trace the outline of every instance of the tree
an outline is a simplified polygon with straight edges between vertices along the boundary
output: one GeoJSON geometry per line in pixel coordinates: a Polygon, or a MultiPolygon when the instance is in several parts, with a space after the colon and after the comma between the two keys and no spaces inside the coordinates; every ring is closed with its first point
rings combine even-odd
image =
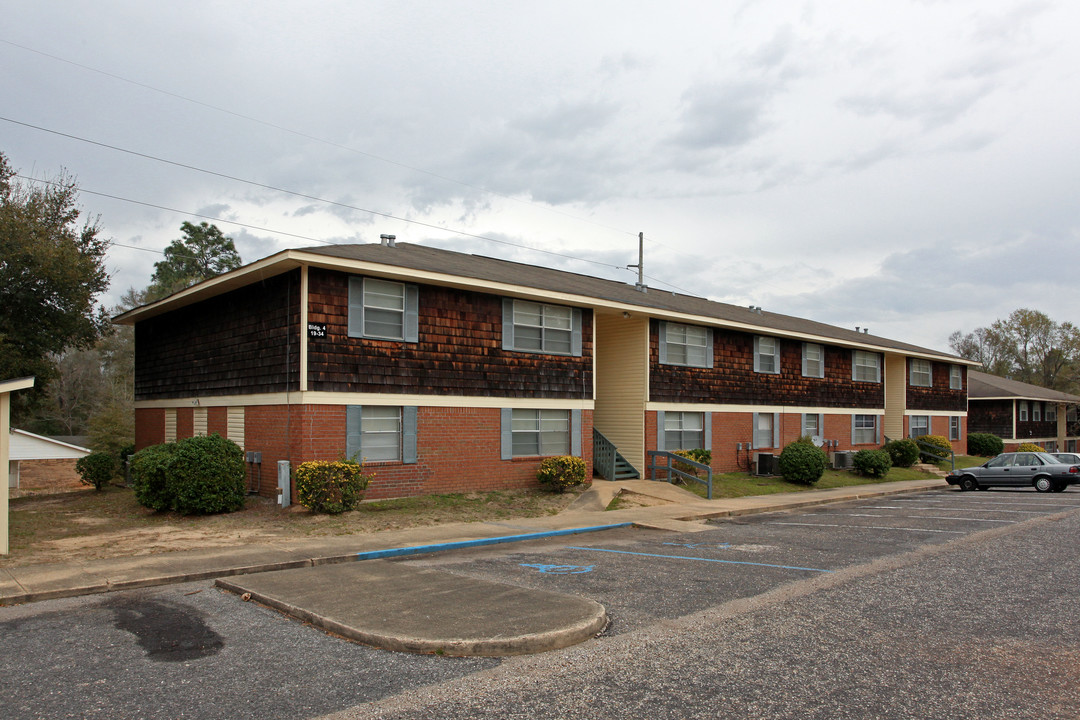
{"type": "Polygon", "coordinates": [[[148,289],[151,299],[158,299],[200,282],[241,266],[242,261],[232,240],[226,236],[214,225],[203,222],[197,225],[184,221],[180,227],[184,237],[171,242],[164,252],[165,258],[156,263],[151,285],[148,289]]]}
{"type": "Polygon", "coordinates": [[[77,184],[63,173],[58,179],[38,186],[18,183],[5,155],[0,152],[0,379],[36,375],[35,391],[14,396],[11,413],[19,423],[33,404],[40,403],[50,381],[57,375],[56,360],[68,348],[90,348],[110,327],[105,309],[96,305],[96,297],[107,289],[109,280],[104,261],[109,242],[100,238],[96,219],[78,226],[77,184]]]}

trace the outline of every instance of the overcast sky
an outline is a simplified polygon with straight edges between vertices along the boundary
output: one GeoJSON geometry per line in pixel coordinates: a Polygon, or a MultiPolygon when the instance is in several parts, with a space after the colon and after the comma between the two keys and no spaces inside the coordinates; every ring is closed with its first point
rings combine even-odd
{"type": "Polygon", "coordinates": [[[1021,307],[1040,309],[1056,321],[1080,322],[1077,278],[1080,259],[1080,6],[1075,0],[870,0],[703,2],[406,2],[67,2],[0,0],[0,149],[23,175],[50,179],[66,168],[82,187],[81,202],[110,239],[111,305],[128,287],[143,288],[182,222],[209,219],[234,238],[245,263],[283,249],[329,243],[377,242],[381,232],[419,243],[635,282],[638,231],[644,232],[647,284],[826,322],[943,350],[952,330],[972,331],[1021,307]]]}

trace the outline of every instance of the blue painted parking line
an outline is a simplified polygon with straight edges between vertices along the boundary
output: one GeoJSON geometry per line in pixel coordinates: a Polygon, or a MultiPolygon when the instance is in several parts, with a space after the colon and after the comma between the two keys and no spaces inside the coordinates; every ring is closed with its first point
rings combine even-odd
{"type": "Polygon", "coordinates": [[[607,525],[565,529],[532,533],[454,542],[396,548],[356,553],[356,560],[378,559],[478,547],[490,545],[540,539],[620,528],[631,527],[633,523],[625,522],[607,525]]]}
{"type": "Polygon", "coordinates": [[[676,556],[600,548],[590,547],[568,546],[567,549],[633,555],[638,556],[673,559],[696,561],[775,568],[781,569],[828,573],[832,570],[752,562],[683,556],[676,556]]]}

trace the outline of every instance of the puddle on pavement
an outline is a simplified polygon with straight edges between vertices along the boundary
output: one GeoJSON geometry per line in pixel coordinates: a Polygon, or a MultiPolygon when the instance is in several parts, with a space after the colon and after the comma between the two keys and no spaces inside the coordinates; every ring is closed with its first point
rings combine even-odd
{"type": "Polygon", "coordinates": [[[107,606],[114,614],[114,627],[133,634],[149,659],[161,662],[179,662],[197,659],[217,654],[225,644],[223,638],[210,628],[199,612],[190,607],[159,600],[136,599],[112,601],[107,606]]]}

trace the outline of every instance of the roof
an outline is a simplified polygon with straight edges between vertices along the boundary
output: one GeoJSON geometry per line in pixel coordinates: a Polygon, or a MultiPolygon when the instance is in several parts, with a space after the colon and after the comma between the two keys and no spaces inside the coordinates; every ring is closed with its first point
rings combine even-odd
{"type": "Polygon", "coordinates": [[[33,376],[0,381],[0,393],[6,393],[29,388],[33,386],[35,381],[33,376]]]}
{"type": "Polygon", "coordinates": [[[970,370],[968,374],[968,394],[969,400],[1008,399],[1024,399],[1042,401],[1062,402],[1071,404],[1080,403],[1080,396],[1073,395],[1010,379],[970,370]]]}
{"type": "Polygon", "coordinates": [[[115,323],[130,324],[295,268],[304,264],[465,288],[473,288],[515,296],[570,303],[585,307],[644,312],[650,316],[801,338],[823,340],[847,346],[944,359],[960,364],[973,365],[977,363],[943,352],[806,319],[649,288],[644,292],[629,284],[566,271],[401,242],[393,246],[371,243],[325,246],[287,250],[199,284],[154,303],[127,312],[114,318],[115,323]]]}
{"type": "Polygon", "coordinates": [[[73,458],[81,458],[91,453],[90,449],[68,443],[49,437],[37,435],[27,431],[11,428],[10,460],[27,460],[73,458]]]}

